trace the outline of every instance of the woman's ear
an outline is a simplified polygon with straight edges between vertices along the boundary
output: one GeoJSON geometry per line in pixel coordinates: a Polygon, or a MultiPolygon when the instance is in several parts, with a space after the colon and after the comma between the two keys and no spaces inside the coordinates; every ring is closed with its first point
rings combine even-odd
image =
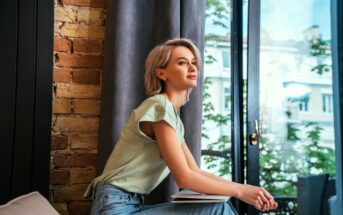
{"type": "Polygon", "coordinates": [[[166,81],[165,71],[163,69],[159,68],[157,68],[155,72],[158,78],[164,81],[166,81]]]}

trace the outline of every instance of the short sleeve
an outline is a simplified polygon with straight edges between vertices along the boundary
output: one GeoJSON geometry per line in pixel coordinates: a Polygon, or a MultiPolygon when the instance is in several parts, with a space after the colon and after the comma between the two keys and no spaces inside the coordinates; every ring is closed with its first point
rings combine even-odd
{"type": "MultiPolygon", "coordinates": [[[[137,127],[139,130],[139,123],[144,121],[151,122],[165,121],[166,122],[173,128],[178,136],[179,140],[180,139],[179,134],[179,129],[177,125],[178,123],[177,115],[176,115],[174,110],[171,104],[165,102],[160,100],[147,100],[147,101],[140,106],[140,107],[135,110],[135,115],[137,127]]],[[[140,131],[141,134],[145,134],[144,133],[140,131]]]]}

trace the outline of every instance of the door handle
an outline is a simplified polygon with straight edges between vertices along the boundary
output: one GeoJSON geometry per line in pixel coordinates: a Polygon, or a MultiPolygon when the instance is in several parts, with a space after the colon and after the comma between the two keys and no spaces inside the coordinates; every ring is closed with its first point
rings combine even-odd
{"type": "Polygon", "coordinates": [[[258,126],[258,121],[256,120],[254,120],[255,126],[255,130],[251,135],[251,144],[253,145],[257,145],[259,137],[258,126]]]}

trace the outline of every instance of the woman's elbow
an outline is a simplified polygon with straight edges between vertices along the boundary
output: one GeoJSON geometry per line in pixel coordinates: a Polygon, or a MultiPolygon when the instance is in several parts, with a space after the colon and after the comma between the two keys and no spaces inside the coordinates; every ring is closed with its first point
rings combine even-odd
{"type": "Polygon", "coordinates": [[[186,170],[181,172],[175,176],[174,177],[176,182],[179,187],[184,188],[189,188],[189,184],[190,184],[193,172],[190,168],[189,170],[186,170]]]}

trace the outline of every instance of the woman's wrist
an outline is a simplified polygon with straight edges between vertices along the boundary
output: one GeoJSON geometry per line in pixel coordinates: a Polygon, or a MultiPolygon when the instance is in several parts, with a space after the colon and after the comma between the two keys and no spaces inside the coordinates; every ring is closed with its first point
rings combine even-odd
{"type": "Polygon", "coordinates": [[[232,182],[234,186],[233,187],[233,188],[230,193],[232,193],[229,195],[236,198],[240,198],[242,195],[242,190],[244,189],[244,185],[242,184],[237,183],[233,182],[232,182]]]}

